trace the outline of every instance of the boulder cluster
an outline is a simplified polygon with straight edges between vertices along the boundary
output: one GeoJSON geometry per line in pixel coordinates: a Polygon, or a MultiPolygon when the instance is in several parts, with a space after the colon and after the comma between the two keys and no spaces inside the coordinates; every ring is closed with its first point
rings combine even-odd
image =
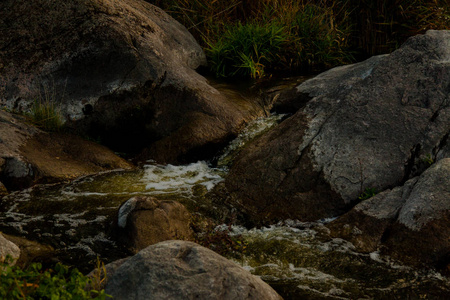
{"type": "MultiPolygon", "coordinates": [[[[0,199],[12,191],[23,189],[36,184],[60,182],[113,169],[133,169],[137,163],[151,159],[159,163],[181,164],[211,157],[237,134],[245,124],[269,111],[288,114],[281,123],[250,142],[236,157],[225,180],[214,190],[214,197],[238,209],[251,225],[264,225],[288,219],[307,221],[334,219],[327,224],[332,237],[343,238],[353,243],[358,251],[366,253],[380,251],[411,265],[432,267],[450,273],[450,31],[432,31],[413,37],[391,54],[373,57],[363,62],[331,69],[295,87],[267,94],[265,101],[227,96],[212,86],[197,70],[207,64],[204,53],[187,29],[160,9],[142,0],[72,0],[68,1],[48,0],[22,1],[5,0],[0,3],[0,199]],[[45,132],[32,124],[33,106],[49,102],[56,105],[64,123],[63,131],[45,132]],[[133,161],[120,158],[116,152],[124,152],[135,157],[133,161]]],[[[107,265],[106,292],[119,299],[193,299],[282,299],[279,295],[259,278],[217,254],[192,242],[191,215],[179,202],[145,197],[133,197],[121,205],[114,226],[118,239],[134,256],[107,265]]],[[[19,266],[53,254],[54,248],[0,233],[0,262],[9,255],[19,266]]]]}

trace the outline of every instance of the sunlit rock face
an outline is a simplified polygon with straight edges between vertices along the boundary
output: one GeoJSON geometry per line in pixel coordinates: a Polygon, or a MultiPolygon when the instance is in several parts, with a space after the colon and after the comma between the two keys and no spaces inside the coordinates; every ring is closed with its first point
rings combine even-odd
{"type": "Polygon", "coordinates": [[[235,135],[245,122],[262,113],[262,109],[250,100],[230,101],[209,85],[206,79],[196,73],[194,69],[206,64],[206,58],[201,48],[185,28],[159,8],[140,0],[108,1],[93,0],[47,1],[13,1],[7,0],[0,3],[0,27],[8,28],[0,37],[0,105],[16,111],[28,111],[35,100],[48,100],[60,106],[68,127],[80,133],[87,134],[117,151],[138,153],[145,148],[149,148],[140,156],[143,160],[151,158],[161,162],[181,162],[207,155],[235,135]]]}
{"type": "Polygon", "coordinates": [[[448,84],[450,80],[450,31],[430,31],[423,35],[412,37],[400,48],[389,55],[373,58],[357,64],[335,68],[297,86],[297,101],[304,101],[306,96],[312,99],[291,117],[244,149],[232,167],[225,183],[232,200],[246,210],[256,223],[285,218],[298,218],[302,220],[314,220],[338,215],[345,212],[358,201],[358,196],[369,187],[380,191],[403,184],[409,179],[423,172],[429,165],[428,161],[437,161],[450,155],[448,139],[450,132],[450,92],[448,84]]]}

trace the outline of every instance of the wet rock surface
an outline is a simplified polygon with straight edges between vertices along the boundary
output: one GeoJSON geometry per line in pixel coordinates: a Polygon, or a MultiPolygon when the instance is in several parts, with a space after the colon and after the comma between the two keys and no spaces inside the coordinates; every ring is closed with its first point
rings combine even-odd
{"type": "Polygon", "coordinates": [[[138,253],[121,264],[108,279],[106,286],[106,292],[116,298],[123,299],[231,299],[282,299],[273,289],[259,278],[251,274],[236,264],[208,249],[194,243],[185,241],[166,241],[148,247],[138,253]]]}
{"type": "Polygon", "coordinates": [[[426,266],[434,266],[447,271],[447,267],[450,263],[449,253],[450,245],[450,227],[448,226],[450,206],[450,159],[448,158],[435,163],[420,176],[407,181],[404,186],[388,190],[360,203],[348,213],[340,217],[329,225],[333,235],[347,239],[353,243],[359,251],[371,252],[381,248],[384,253],[413,265],[426,266]]]}
{"type": "Polygon", "coordinates": [[[187,209],[183,205],[176,201],[164,200],[166,201],[160,201],[152,197],[135,197],[128,200],[119,208],[118,217],[118,222],[119,240],[127,245],[130,249],[132,253],[136,253],[150,245],[155,244],[162,241],[180,239],[188,240],[193,238],[193,233],[190,227],[190,215],[187,209]]]}
{"type": "Polygon", "coordinates": [[[189,162],[212,155],[241,129],[246,122],[262,114],[262,107],[250,99],[239,99],[229,100],[208,84],[207,80],[195,72],[196,68],[207,63],[201,48],[186,29],[159,8],[140,0],[110,1],[91,0],[51,1],[7,1],[1,2],[0,45],[5,45],[0,53],[0,104],[17,111],[27,111],[36,99],[49,99],[60,107],[69,127],[76,132],[89,135],[116,151],[136,154],[145,149],[138,158],[143,161],[151,158],[160,162],[189,162]],[[34,11],[31,17],[28,11],[34,11]]]}
{"type": "Polygon", "coordinates": [[[0,111],[0,157],[3,163],[0,169],[0,179],[10,191],[28,187],[37,183],[55,182],[73,179],[85,175],[113,169],[129,169],[134,168],[132,164],[121,158],[105,147],[95,143],[70,134],[60,133],[50,133],[44,132],[30,125],[24,117],[0,111]]]}
{"type": "Polygon", "coordinates": [[[298,100],[307,95],[312,99],[291,117],[244,149],[232,167],[226,181],[226,186],[232,202],[246,210],[255,223],[286,218],[298,218],[302,220],[314,220],[338,215],[346,211],[358,200],[358,196],[369,187],[380,191],[403,184],[409,179],[421,173],[427,166],[427,158],[436,161],[448,156],[448,138],[450,131],[450,101],[448,87],[450,68],[448,60],[450,53],[450,31],[430,31],[423,35],[412,37],[399,49],[387,56],[376,57],[354,65],[335,68],[299,85],[297,89],[298,100]]]}

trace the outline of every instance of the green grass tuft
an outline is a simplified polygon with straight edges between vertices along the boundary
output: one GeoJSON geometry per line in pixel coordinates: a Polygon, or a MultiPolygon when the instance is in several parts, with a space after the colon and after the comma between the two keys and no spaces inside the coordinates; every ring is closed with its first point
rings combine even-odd
{"type": "Polygon", "coordinates": [[[58,107],[57,108],[56,104],[48,100],[40,101],[42,100],[36,100],[33,105],[31,111],[30,117],[33,124],[42,129],[46,131],[59,131],[63,125],[64,122],[58,107]]]}
{"type": "Polygon", "coordinates": [[[357,198],[360,200],[366,200],[376,195],[377,194],[377,190],[374,188],[366,188],[364,192],[357,198]]]}
{"type": "Polygon", "coordinates": [[[233,26],[229,26],[222,37],[215,43],[210,44],[206,51],[212,71],[219,77],[229,77],[233,76],[257,78],[263,77],[265,68],[271,66],[276,62],[282,48],[288,37],[284,30],[284,27],[276,23],[270,23],[261,25],[256,23],[243,24],[239,23],[233,26]]]}

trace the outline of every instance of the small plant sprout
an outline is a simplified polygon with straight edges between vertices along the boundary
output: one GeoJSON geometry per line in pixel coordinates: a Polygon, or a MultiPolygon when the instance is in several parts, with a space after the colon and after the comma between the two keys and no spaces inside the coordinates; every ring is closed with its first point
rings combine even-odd
{"type": "Polygon", "coordinates": [[[423,156],[421,160],[425,163],[429,165],[429,166],[433,164],[434,162],[432,154],[428,153],[427,155],[423,156]]]}
{"type": "Polygon", "coordinates": [[[377,190],[374,188],[366,188],[364,192],[360,194],[361,195],[357,198],[360,200],[366,200],[376,195],[377,194],[377,190]]]}

